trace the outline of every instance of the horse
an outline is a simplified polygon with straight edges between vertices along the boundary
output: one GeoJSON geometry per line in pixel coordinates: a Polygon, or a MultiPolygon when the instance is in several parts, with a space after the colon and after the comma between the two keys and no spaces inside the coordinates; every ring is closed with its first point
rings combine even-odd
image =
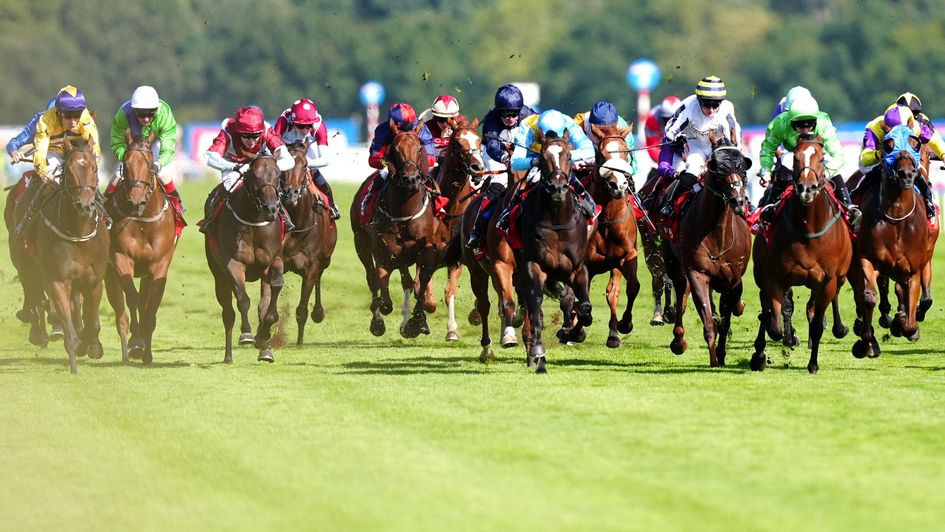
{"type": "MultiPolygon", "coordinates": [[[[780,216],[775,220],[769,238],[759,237],[753,241],[754,278],[758,286],[762,311],[759,315],[759,327],[749,368],[755,371],[762,371],[768,362],[764,351],[767,333],[774,340],[791,340],[786,337],[787,330],[782,330],[782,301],[793,301],[791,286],[807,286],[811,291],[811,302],[808,313],[811,348],[808,371],[813,374],[819,371],[818,358],[819,344],[823,333],[826,308],[835,301],[849,268],[852,256],[851,236],[843,222],[837,223],[842,214],[839,204],[824,190],[828,181],[824,164],[823,142],[819,136],[801,135],[794,152],[793,179],[793,193],[787,201],[780,216]]],[[[846,334],[846,330],[838,330],[835,322],[834,334],[839,337],[846,334]]]]}
{"type": "MultiPolygon", "coordinates": [[[[40,205],[36,214],[41,220],[37,220],[29,228],[29,239],[35,250],[35,256],[27,260],[15,261],[21,281],[27,293],[27,298],[34,306],[43,298],[43,286],[62,321],[64,346],[68,355],[71,374],[77,374],[77,357],[87,355],[94,360],[103,357],[103,349],[99,337],[100,328],[99,311],[109,251],[109,238],[98,193],[98,165],[90,143],[66,138],[62,139],[63,157],[61,183],[40,205]]],[[[38,327],[45,334],[41,311],[33,313],[31,339],[38,327]]],[[[27,203],[25,199],[16,206],[16,219],[22,219],[27,203]]],[[[35,186],[34,192],[42,194],[39,188],[46,185],[35,186]]]]}
{"type": "MultiPolygon", "coordinates": [[[[666,271],[661,250],[662,246],[662,238],[657,228],[644,225],[639,234],[643,250],[645,264],[651,276],[651,289],[654,300],[654,311],[649,325],[656,326],[661,326],[665,323],[674,321],[675,308],[672,303],[673,284],[666,271]]],[[[654,166],[650,171],[645,182],[638,195],[642,202],[641,206],[651,220],[657,219],[655,206],[658,202],[659,197],[666,188],[665,181],[654,166]]]]}
{"type": "Polygon", "coordinates": [[[372,295],[370,332],[377,337],[383,335],[386,330],[383,315],[389,314],[393,308],[388,286],[390,272],[396,269],[401,272],[401,280],[405,293],[412,288],[416,303],[410,316],[403,321],[400,328],[401,335],[407,339],[430,333],[423,306],[423,298],[436,266],[438,220],[434,215],[433,200],[424,183],[429,173],[429,165],[424,147],[419,137],[420,124],[414,129],[403,131],[395,128],[393,140],[387,153],[387,164],[391,169],[386,188],[380,192],[373,220],[364,226],[360,222],[360,203],[371,180],[365,180],[355,197],[350,210],[356,251],[365,269],[369,289],[372,295]],[[414,282],[407,269],[414,264],[418,265],[418,283],[414,282]]]}
{"type": "Polygon", "coordinates": [[[663,238],[663,257],[675,291],[675,322],[670,350],[680,356],[687,348],[683,319],[688,297],[691,290],[696,309],[704,325],[704,337],[708,346],[710,367],[725,366],[726,346],[732,314],[739,316],[744,310],[742,277],[747,268],[751,250],[751,236],[749,227],[744,218],[744,209],[747,203],[745,184],[746,174],[751,162],[737,147],[735,141],[715,132],[709,132],[712,149],[703,177],[703,187],[694,193],[689,208],[680,215],[678,242],[668,238],[663,238]],[[720,293],[719,321],[714,320],[712,291],[720,293]]]}
{"type": "Polygon", "coordinates": [[[877,301],[876,278],[880,274],[898,283],[899,308],[890,325],[890,332],[895,336],[904,336],[913,342],[919,338],[916,307],[920,289],[921,276],[929,260],[929,230],[924,203],[914,189],[914,182],[919,173],[920,141],[907,126],[895,126],[886,136],[883,143],[884,156],[892,161],[889,167],[882,163],[882,176],[878,190],[866,190],[861,203],[863,214],[862,226],[854,248],[854,258],[848,275],[855,297],[857,317],[853,329],[860,338],[853,344],[852,353],[857,358],[880,356],[881,351],[872,327],[872,314],[877,301]]]}
{"type": "MultiPolygon", "coordinates": [[[[580,212],[575,196],[570,187],[571,162],[570,157],[570,136],[567,130],[561,138],[554,133],[538,134],[538,140],[542,145],[539,157],[540,182],[522,201],[521,214],[522,240],[524,244],[521,254],[522,275],[519,279],[526,301],[528,318],[523,336],[527,337],[527,366],[535,365],[535,373],[547,374],[545,349],[542,342],[543,316],[541,307],[545,290],[552,292],[557,285],[564,284],[567,300],[576,300],[576,324],[563,327],[558,337],[572,338],[580,337],[583,328],[592,323],[592,308],[588,292],[589,276],[586,261],[588,245],[588,230],[584,214],[580,212]]],[[[565,317],[571,316],[570,304],[562,305],[565,317]]]]}
{"type": "Polygon", "coordinates": [[[251,303],[245,283],[260,280],[259,322],[253,342],[259,352],[257,360],[273,363],[274,357],[271,346],[271,329],[279,319],[277,303],[284,281],[284,263],[282,255],[283,227],[280,216],[280,171],[273,156],[258,155],[249,162],[249,168],[243,176],[242,181],[223,201],[222,205],[215,205],[215,193],[209,196],[205,205],[206,217],[210,218],[213,207],[220,210],[205,237],[205,253],[208,265],[214,278],[216,298],[221,307],[225,336],[225,348],[224,363],[232,363],[232,332],[235,320],[232,299],[235,293],[243,327],[242,335],[252,335],[248,328],[248,313],[251,303]]]}
{"type": "Polygon", "coordinates": [[[610,309],[609,331],[606,346],[615,349],[621,345],[621,334],[629,334],[632,330],[632,307],[641,286],[637,277],[637,252],[636,247],[637,225],[634,211],[627,197],[629,188],[628,179],[633,177],[629,159],[629,152],[625,138],[632,130],[632,125],[622,129],[614,127],[592,125],[592,132],[600,141],[596,154],[596,164],[590,175],[588,190],[595,202],[603,208],[597,223],[597,230],[588,241],[586,261],[590,282],[595,275],[609,272],[611,277],[605,292],[610,309]],[[622,277],[626,277],[628,302],[622,317],[618,321],[617,311],[620,295],[622,277]]]}
{"type": "Polygon", "coordinates": [[[308,144],[295,143],[287,146],[295,161],[295,166],[284,173],[281,182],[281,200],[295,227],[284,236],[282,252],[285,269],[299,275],[302,279],[300,298],[295,313],[298,329],[296,345],[303,345],[305,325],[309,315],[308,304],[314,288],[315,302],[311,311],[311,318],[314,323],[321,323],[325,316],[321,293],[321,277],[331,262],[331,258],[337,242],[337,226],[331,218],[328,205],[312,195],[313,185],[311,172],[306,159],[308,144]]]}
{"type": "Polygon", "coordinates": [[[139,136],[132,138],[129,130],[125,135],[127,146],[122,163],[124,176],[115,192],[111,214],[113,222],[111,229],[110,263],[105,278],[105,286],[108,299],[115,312],[116,326],[121,342],[122,358],[125,363],[131,358],[140,358],[146,365],[152,362],[152,338],[156,325],[156,314],[162,300],[167,280],[167,275],[176,247],[176,216],[166,192],[151,168],[154,158],[152,149],[153,133],[147,138],[139,136]],[[135,285],[135,277],[140,277],[140,291],[135,285]],[[129,343],[129,314],[131,338],[129,343]]]}

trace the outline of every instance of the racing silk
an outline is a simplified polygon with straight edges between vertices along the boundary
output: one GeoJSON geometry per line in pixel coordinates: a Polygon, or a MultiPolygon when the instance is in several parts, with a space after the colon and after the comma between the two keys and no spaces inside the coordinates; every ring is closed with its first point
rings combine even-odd
{"type": "Polygon", "coordinates": [[[67,132],[61,122],[59,112],[54,108],[50,108],[42,114],[36,124],[36,132],[34,138],[34,148],[33,163],[36,173],[40,175],[45,174],[47,169],[47,156],[49,152],[63,155],[62,142],[67,133],[70,138],[78,138],[90,143],[97,162],[101,161],[101,151],[98,141],[98,131],[94,120],[87,109],[83,110],[76,127],[67,132]]]}
{"type": "MultiPolygon", "coordinates": [[[[785,150],[793,152],[796,147],[800,135],[792,126],[788,113],[781,113],[772,120],[768,125],[759,156],[761,173],[770,173],[775,163],[777,148],[782,145],[785,150]]],[[[815,136],[819,135],[823,141],[824,151],[829,157],[825,157],[825,166],[830,175],[836,175],[844,164],[844,157],[836,129],[828,115],[819,111],[816,115],[816,125],[811,134],[815,136]]]]}
{"type": "Polygon", "coordinates": [[[779,115],[787,110],[787,96],[783,96],[774,109],[771,116],[769,120],[772,120],[779,115]]]}
{"type": "Polygon", "coordinates": [[[665,124],[660,119],[656,114],[656,109],[650,111],[646,119],[644,128],[645,140],[647,147],[647,153],[654,162],[659,162],[660,148],[659,144],[663,142],[665,124]]]}
{"type": "Polygon", "coordinates": [[[519,114],[518,120],[515,126],[508,127],[502,122],[500,111],[493,109],[488,112],[484,118],[482,123],[483,141],[485,144],[485,150],[488,156],[493,160],[497,162],[502,162],[503,157],[506,153],[506,145],[514,140],[515,134],[522,120],[530,116],[537,115],[536,111],[527,106],[523,106],[519,114]]]}
{"type": "MultiPolygon", "coordinates": [[[[389,147],[396,135],[391,130],[389,121],[385,121],[377,126],[374,133],[374,137],[369,150],[369,166],[379,169],[384,168],[384,158],[389,147]]],[[[435,165],[433,137],[429,129],[424,125],[419,132],[419,137],[423,145],[428,157],[428,164],[431,169],[435,165]]]]}
{"type": "Polygon", "coordinates": [[[221,130],[215,138],[206,154],[207,165],[221,171],[231,170],[242,164],[250,162],[253,157],[259,154],[276,156],[279,169],[284,171],[294,166],[294,160],[285,148],[282,140],[267,123],[257,144],[248,150],[242,147],[234,118],[227,118],[222,124],[221,130]],[[283,159],[288,157],[288,163],[283,159]]]}
{"type": "MultiPolygon", "coordinates": [[[[38,112],[33,116],[20,133],[9,141],[6,147],[7,154],[12,156],[13,152],[26,144],[32,143],[36,132],[36,124],[45,111],[45,110],[38,112]]],[[[51,109],[55,107],[55,98],[49,101],[46,110],[51,109]]]]}
{"type": "MultiPolygon", "coordinates": [[[[432,135],[435,151],[435,155],[438,160],[442,158],[451,138],[453,131],[449,124],[444,122],[441,127],[440,122],[434,117],[423,122],[432,135]]],[[[453,118],[457,121],[466,121],[466,118],[460,114],[453,118]]],[[[426,118],[421,115],[421,119],[426,118]]]]}
{"type": "Polygon", "coordinates": [[[170,106],[162,99],[152,122],[145,126],[140,123],[131,106],[130,100],[120,107],[113,120],[111,127],[110,140],[111,148],[117,160],[122,161],[127,147],[125,139],[125,132],[130,130],[133,137],[140,135],[147,138],[152,132],[160,145],[157,161],[161,167],[166,167],[172,162],[176,148],[178,127],[170,106]]]}
{"type": "Polygon", "coordinates": [[[306,153],[307,166],[320,168],[328,165],[330,161],[328,155],[328,135],[327,128],[320,114],[317,114],[316,120],[309,132],[303,135],[292,124],[289,119],[291,108],[285,110],[277,120],[273,129],[286,145],[297,143],[309,143],[309,147],[306,153]]]}
{"type": "MultiPolygon", "coordinates": [[[[696,95],[692,94],[683,100],[676,114],[668,121],[665,131],[664,142],[670,142],[683,134],[687,139],[685,148],[688,154],[697,154],[696,160],[706,161],[710,158],[712,149],[708,135],[711,130],[721,130],[724,136],[735,139],[740,143],[741,135],[741,129],[736,119],[733,104],[727,100],[722,101],[719,108],[712,117],[708,117],[703,114],[696,95]]],[[[671,145],[666,145],[661,148],[659,169],[660,173],[668,177],[674,177],[675,169],[673,164],[674,158],[679,156],[671,145]]]]}
{"type": "MultiPolygon", "coordinates": [[[[512,154],[510,167],[514,171],[526,171],[532,168],[532,161],[538,157],[542,146],[539,140],[538,123],[539,115],[532,115],[522,120],[515,135],[515,147],[512,154]]],[[[595,150],[592,142],[578,125],[569,117],[565,116],[565,129],[568,133],[571,146],[571,160],[589,162],[594,160],[595,150]]]]}
{"type": "MultiPolygon", "coordinates": [[[[860,166],[863,171],[873,167],[881,161],[882,155],[880,148],[887,133],[884,127],[885,113],[867,123],[865,130],[860,158],[860,166]]],[[[939,133],[935,131],[927,117],[920,114],[924,119],[917,116],[915,125],[912,129],[922,143],[927,144],[932,152],[941,159],[945,153],[945,143],[939,133]]]]}
{"type": "MultiPolygon", "coordinates": [[[[574,120],[577,125],[580,126],[585,133],[592,142],[595,147],[599,146],[600,140],[596,138],[593,134],[589,118],[590,112],[585,112],[575,115],[574,120]]],[[[631,150],[635,148],[635,141],[632,128],[625,137],[627,148],[631,150]]],[[[628,152],[630,167],[635,175],[637,168],[634,151],[628,152]]],[[[628,124],[624,118],[618,115],[616,125],[618,129],[629,127],[628,124]]]]}

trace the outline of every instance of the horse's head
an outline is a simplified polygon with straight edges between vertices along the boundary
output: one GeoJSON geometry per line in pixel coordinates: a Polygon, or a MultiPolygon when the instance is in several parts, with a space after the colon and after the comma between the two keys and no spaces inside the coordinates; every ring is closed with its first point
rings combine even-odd
{"type": "Polygon", "coordinates": [[[280,208],[280,178],[281,174],[274,157],[266,155],[257,155],[250,163],[249,169],[246,173],[244,179],[244,187],[255,204],[258,211],[262,213],[263,217],[266,221],[274,221],[278,215],[280,208]]]}
{"type": "Polygon", "coordinates": [[[152,147],[154,136],[153,131],[146,139],[140,135],[133,137],[128,129],[125,134],[125,138],[127,147],[122,160],[122,180],[120,186],[121,193],[117,197],[126,203],[132,216],[141,216],[145,209],[156,187],[157,177],[152,170],[154,159],[152,147]]]}
{"type": "Polygon", "coordinates": [[[744,215],[744,208],[748,202],[745,185],[747,172],[751,165],[751,160],[740,151],[734,141],[723,135],[717,135],[710,131],[709,136],[712,147],[712,152],[706,166],[706,172],[704,177],[707,190],[724,200],[729,207],[738,215],[744,215]]]}
{"type": "Polygon", "coordinates": [[[562,138],[554,132],[549,131],[546,135],[539,132],[539,140],[541,144],[541,149],[539,157],[539,168],[543,185],[552,202],[558,204],[563,203],[567,198],[569,191],[571,168],[571,146],[569,133],[566,129],[562,138]]]}
{"type": "Polygon", "coordinates": [[[612,126],[599,126],[595,124],[590,127],[596,138],[600,139],[596,154],[597,174],[605,186],[607,191],[612,198],[624,198],[629,188],[628,180],[632,173],[629,151],[626,141],[626,137],[632,130],[632,124],[622,129],[612,126]]]}
{"type": "Polygon", "coordinates": [[[422,179],[428,172],[428,161],[425,149],[418,134],[424,126],[419,122],[415,129],[400,130],[394,125],[395,136],[387,153],[388,165],[392,166],[390,182],[393,185],[413,193],[421,189],[422,179]]]}
{"type": "Polygon", "coordinates": [[[799,138],[794,151],[793,176],[796,195],[803,206],[810,205],[823,189],[827,181],[826,170],[824,162],[824,146],[821,137],[807,134],[802,134],[799,138]]]}
{"type": "Polygon", "coordinates": [[[919,172],[919,164],[921,160],[921,142],[912,129],[904,125],[899,125],[892,128],[886,135],[883,142],[883,151],[884,155],[883,162],[885,181],[896,186],[900,190],[911,189],[919,172]]]}
{"type": "Polygon", "coordinates": [[[481,179],[481,173],[485,167],[482,155],[481,139],[477,131],[479,122],[477,117],[471,124],[464,119],[460,120],[451,118],[447,121],[452,129],[450,141],[447,151],[448,155],[454,158],[462,173],[478,184],[481,179]]]}
{"type": "Polygon", "coordinates": [[[66,136],[63,141],[64,161],[61,182],[62,188],[71,200],[73,206],[80,217],[89,218],[99,210],[96,202],[98,179],[97,161],[91,147],[91,141],[87,142],[71,140],[66,136]]]}
{"type": "Polygon", "coordinates": [[[308,184],[310,177],[310,171],[308,165],[306,156],[310,143],[298,141],[287,146],[289,153],[293,156],[295,163],[293,167],[283,173],[280,181],[281,187],[281,200],[287,205],[293,207],[297,205],[308,184]]]}

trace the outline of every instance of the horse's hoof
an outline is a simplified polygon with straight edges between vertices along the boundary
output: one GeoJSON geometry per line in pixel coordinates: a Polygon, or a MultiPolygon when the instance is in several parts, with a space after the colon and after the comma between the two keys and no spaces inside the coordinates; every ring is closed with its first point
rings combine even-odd
{"type": "Polygon", "coordinates": [[[686,344],[685,340],[673,340],[670,344],[670,349],[673,354],[677,355],[681,355],[685,352],[686,348],[686,344]]]}
{"type": "Polygon", "coordinates": [[[857,336],[862,336],[864,327],[863,322],[860,318],[856,318],[853,325],[853,333],[857,336]]]}
{"type": "Polygon", "coordinates": [[[917,321],[924,321],[927,312],[931,307],[933,303],[932,298],[924,300],[920,300],[917,309],[916,313],[917,321]]]}
{"type": "Polygon", "coordinates": [[[377,337],[383,336],[386,331],[386,326],[384,321],[380,318],[376,318],[371,320],[370,329],[371,334],[377,337]]]}
{"type": "Polygon", "coordinates": [[[660,326],[664,325],[664,318],[662,314],[663,313],[654,313],[653,317],[651,318],[650,325],[653,326],[660,326]]]}
{"type": "Polygon", "coordinates": [[[904,336],[904,317],[902,313],[897,313],[893,319],[890,325],[889,329],[891,334],[896,337],[900,337],[904,336]]]}
{"type": "Polygon", "coordinates": [[[763,353],[757,353],[752,356],[749,365],[751,370],[759,372],[765,370],[767,363],[767,356],[763,353]]]}
{"type": "Polygon", "coordinates": [[[561,344],[565,344],[569,341],[569,337],[570,331],[563,326],[556,331],[556,337],[561,344]]]}
{"type": "Polygon", "coordinates": [[[878,358],[881,354],[881,349],[878,342],[874,338],[870,344],[870,347],[867,353],[867,358],[878,358]]]}
{"type": "Polygon", "coordinates": [[[143,359],[144,346],[129,346],[128,353],[129,358],[133,360],[143,359]]]}
{"type": "Polygon", "coordinates": [[[671,307],[665,309],[663,313],[663,317],[666,322],[674,322],[676,314],[675,309],[671,307]]]}
{"type": "Polygon", "coordinates": [[[510,335],[504,335],[501,339],[500,344],[502,348],[510,348],[514,347],[518,345],[518,341],[516,336],[514,334],[510,335]]]}
{"type": "Polygon", "coordinates": [[[535,373],[540,375],[543,374],[547,374],[547,371],[545,357],[546,356],[536,357],[536,366],[535,373]]]}
{"type": "Polygon", "coordinates": [[[60,341],[64,338],[64,334],[63,330],[61,326],[53,326],[49,334],[49,341],[60,341]]]}
{"type": "Polygon", "coordinates": [[[862,339],[858,339],[852,347],[852,353],[855,358],[861,359],[869,356],[869,352],[871,351],[869,344],[862,339]]]}
{"type": "Polygon", "coordinates": [[[378,307],[380,311],[383,315],[389,315],[393,310],[393,304],[390,299],[386,299],[381,301],[378,307]]]}
{"type": "Polygon", "coordinates": [[[819,366],[817,364],[809,363],[807,368],[810,374],[817,374],[819,370],[819,366]]]}
{"type": "Polygon", "coordinates": [[[31,313],[26,309],[21,309],[16,312],[17,319],[23,323],[30,323],[31,319],[31,313]]]}
{"type": "Polygon", "coordinates": [[[267,348],[260,351],[260,352],[257,358],[258,361],[263,362],[274,363],[274,356],[271,350],[267,348]]]}
{"type": "Polygon", "coordinates": [[[576,343],[582,343],[586,340],[587,334],[586,329],[582,328],[576,331],[572,330],[570,335],[571,339],[571,342],[576,343]]]}
{"type": "Polygon", "coordinates": [[[454,341],[458,341],[460,339],[460,335],[455,331],[448,331],[445,336],[445,340],[450,342],[454,341]]]}
{"type": "Polygon", "coordinates": [[[911,342],[915,342],[919,340],[921,336],[920,331],[917,329],[913,334],[907,337],[907,340],[911,342]]]}
{"type": "Polygon", "coordinates": [[[793,350],[799,345],[799,339],[796,334],[792,334],[790,338],[785,337],[783,341],[783,345],[793,350]]]}
{"type": "Polygon", "coordinates": [[[470,312],[467,317],[468,323],[475,326],[482,324],[482,318],[478,310],[474,308],[470,312]]]}
{"type": "Polygon", "coordinates": [[[490,345],[483,347],[479,360],[482,364],[493,363],[496,361],[496,357],[490,345]]]}
{"type": "Polygon", "coordinates": [[[512,317],[511,324],[512,327],[517,328],[521,327],[524,324],[525,310],[523,307],[519,306],[516,310],[512,317]]]}
{"type": "Polygon", "coordinates": [[[255,338],[253,334],[249,332],[246,332],[241,334],[238,341],[238,345],[251,345],[255,344],[255,338]]]}
{"type": "Polygon", "coordinates": [[[44,347],[48,344],[49,338],[46,333],[45,326],[40,326],[38,327],[34,326],[30,328],[29,337],[29,342],[33,345],[44,347]]]}
{"type": "Polygon", "coordinates": [[[90,359],[101,359],[103,356],[103,347],[100,341],[96,341],[93,343],[89,344],[87,354],[90,359]]]}
{"type": "Polygon", "coordinates": [[[153,357],[152,353],[150,349],[146,349],[142,354],[141,358],[144,365],[151,365],[153,361],[153,357]]]}
{"type": "Polygon", "coordinates": [[[840,339],[844,338],[849,332],[849,328],[843,325],[834,326],[832,330],[832,334],[833,334],[835,338],[840,339]]]}
{"type": "Polygon", "coordinates": [[[76,357],[83,357],[87,355],[89,347],[88,343],[84,340],[81,340],[78,345],[76,349],[76,357]]]}
{"type": "Polygon", "coordinates": [[[431,302],[432,301],[425,301],[423,307],[424,311],[431,314],[435,313],[437,308],[437,305],[435,301],[431,302]]]}
{"type": "Polygon", "coordinates": [[[420,332],[419,328],[413,318],[406,321],[400,329],[400,333],[403,338],[411,339],[419,337],[420,332]]]}
{"type": "Polygon", "coordinates": [[[325,311],[323,307],[319,306],[313,308],[311,312],[311,318],[312,322],[318,324],[324,321],[325,315],[325,311]]]}
{"type": "Polygon", "coordinates": [[[733,315],[737,317],[739,317],[743,314],[746,307],[744,300],[739,300],[739,302],[738,302],[733,310],[733,315]]]}
{"type": "MultiPolygon", "coordinates": [[[[633,325],[632,318],[628,318],[619,320],[617,326],[617,331],[622,334],[630,334],[633,329],[633,325]]],[[[653,324],[652,320],[650,324],[653,324]]],[[[662,325],[662,322],[658,324],[662,325]]]]}
{"type": "Polygon", "coordinates": [[[620,336],[616,334],[612,334],[607,337],[606,346],[609,348],[619,348],[622,342],[620,336]]]}
{"type": "Polygon", "coordinates": [[[421,319],[423,320],[420,320],[419,331],[420,334],[427,335],[431,334],[431,331],[425,319],[421,319]]]}
{"type": "Polygon", "coordinates": [[[891,324],[891,322],[890,318],[888,314],[881,314],[878,320],[879,327],[880,326],[884,328],[890,328],[891,324]]]}

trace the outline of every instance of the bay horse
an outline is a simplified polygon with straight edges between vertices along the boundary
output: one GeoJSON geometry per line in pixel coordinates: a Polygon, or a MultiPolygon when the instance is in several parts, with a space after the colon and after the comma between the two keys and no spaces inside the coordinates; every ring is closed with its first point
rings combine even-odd
{"type": "Polygon", "coordinates": [[[140,358],[146,365],[152,362],[152,338],[156,325],[156,315],[164,294],[168,272],[176,247],[176,223],[174,209],[156,174],[151,169],[155,157],[152,150],[153,132],[147,139],[140,136],[132,138],[130,130],[126,132],[127,148],[122,160],[123,177],[115,192],[111,214],[113,222],[110,232],[110,262],[105,279],[106,294],[115,313],[116,325],[121,342],[122,358],[125,363],[131,358],[140,358]],[[139,290],[134,281],[136,277],[141,279],[139,290]]]}
{"type": "MultiPolygon", "coordinates": [[[[852,245],[850,235],[841,217],[842,211],[834,199],[824,190],[829,181],[824,163],[823,141],[819,136],[801,135],[794,151],[793,180],[793,193],[786,202],[780,215],[774,222],[769,238],[758,236],[753,243],[754,278],[758,286],[762,311],[759,315],[759,326],[750,367],[753,371],[762,371],[768,362],[765,354],[766,334],[776,341],[784,339],[787,331],[782,328],[782,302],[793,297],[790,286],[807,286],[811,291],[811,302],[809,313],[809,330],[811,353],[807,370],[814,375],[819,369],[818,361],[819,343],[823,334],[826,308],[835,301],[849,268],[852,256],[852,245]]],[[[835,335],[847,332],[837,329],[835,320],[835,335]]]]}
{"type": "Polygon", "coordinates": [[[306,157],[309,144],[296,143],[287,146],[295,161],[295,167],[284,172],[281,184],[281,200],[295,227],[292,231],[287,232],[284,238],[282,252],[285,269],[299,275],[302,279],[299,302],[295,310],[296,321],[298,326],[296,345],[302,346],[306,322],[309,316],[308,304],[314,289],[315,301],[311,311],[311,318],[314,323],[321,323],[325,316],[321,293],[321,278],[330,263],[337,241],[337,226],[331,218],[327,203],[317,199],[311,194],[314,187],[311,173],[306,157]]]}
{"type": "MultiPolygon", "coordinates": [[[[60,183],[41,205],[37,213],[38,219],[30,227],[28,237],[36,252],[31,260],[17,261],[18,274],[28,294],[27,299],[35,303],[42,299],[44,285],[45,290],[62,321],[65,349],[68,354],[71,374],[77,374],[77,357],[87,355],[94,360],[103,357],[103,349],[99,337],[100,328],[99,311],[109,252],[109,237],[98,192],[98,165],[90,143],[65,137],[63,141],[63,159],[60,183]]],[[[45,335],[41,312],[34,312],[32,328],[42,327],[45,335]]],[[[27,202],[24,198],[16,207],[17,220],[21,218],[27,202]]],[[[37,189],[45,185],[37,185],[34,192],[43,193],[37,189]]]]}
{"type": "Polygon", "coordinates": [[[882,178],[878,190],[865,190],[861,204],[863,215],[862,228],[857,238],[849,276],[856,303],[857,318],[853,330],[860,338],[851,349],[856,358],[880,356],[881,350],[873,330],[872,316],[877,300],[876,278],[881,274],[898,283],[899,308],[890,325],[890,332],[896,336],[904,336],[913,341],[918,340],[917,306],[922,272],[929,260],[929,231],[924,202],[914,188],[914,181],[918,177],[921,142],[907,126],[895,126],[886,136],[883,142],[884,157],[891,160],[891,164],[882,163],[882,178]]]}
{"type": "Polygon", "coordinates": [[[232,334],[235,318],[232,299],[235,294],[242,324],[248,327],[248,313],[251,302],[246,287],[247,282],[260,281],[259,321],[253,344],[259,351],[257,361],[274,362],[271,344],[271,329],[278,320],[278,298],[284,283],[284,264],[282,255],[283,227],[280,216],[280,171],[273,156],[258,155],[250,161],[241,183],[223,201],[221,206],[213,205],[214,193],[208,197],[204,208],[209,218],[211,208],[218,208],[219,212],[205,237],[205,252],[208,265],[214,278],[216,299],[221,306],[225,337],[224,363],[232,363],[232,334]]]}
{"type": "MultiPolygon", "coordinates": [[[[657,228],[651,228],[644,224],[639,233],[646,267],[651,277],[651,289],[654,300],[654,311],[649,325],[656,326],[661,326],[665,323],[674,321],[675,308],[672,302],[673,285],[671,280],[667,274],[662,254],[662,236],[657,228]]],[[[645,182],[638,195],[642,202],[641,207],[651,220],[658,220],[657,206],[660,196],[667,186],[664,179],[654,166],[650,171],[645,182]]]]}
{"type": "Polygon", "coordinates": [[[664,262],[675,289],[675,322],[670,350],[677,355],[684,353],[687,346],[683,321],[687,300],[691,290],[696,309],[703,323],[711,367],[724,366],[731,315],[740,316],[744,309],[742,277],[747,268],[751,250],[751,230],[744,218],[744,210],[747,203],[745,184],[746,175],[751,162],[737,147],[735,142],[720,133],[709,132],[712,148],[700,191],[695,192],[688,209],[682,213],[679,223],[678,242],[668,238],[663,239],[664,262]],[[713,315],[712,291],[720,293],[719,318],[717,325],[713,315]]]}
{"type": "Polygon", "coordinates": [[[360,203],[371,181],[366,179],[355,196],[351,209],[352,229],[354,233],[356,251],[365,269],[368,285],[372,295],[370,332],[376,336],[382,336],[386,330],[383,315],[391,313],[393,306],[389,291],[389,275],[394,270],[399,270],[404,290],[412,289],[416,303],[410,317],[401,322],[400,334],[407,339],[430,333],[425,314],[423,298],[436,267],[438,219],[434,216],[433,197],[424,184],[430,171],[425,149],[419,137],[419,130],[424,126],[420,122],[415,129],[402,131],[395,128],[393,140],[387,153],[387,164],[390,168],[387,187],[380,192],[373,219],[366,226],[360,223],[360,203]],[[415,263],[418,267],[418,283],[414,282],[407,269],[415,263]]]}
{"type": "Polygon", "coordinates": [[[637,272],[637,256],[636,241],[638,229],[634,210],[628,198],[629,185],[627,180],[632,178],[632,168],[629,161],[629,152],[625,138],[632,130],[632,126],[621,129],[611,126],[592,125],[592,132],[600,141],[596,154],[596,164],[590,175],[588,190],[596,203],[602,206],[602,211],[597,223],[597,231],[589,238],[586,259],[590,282],[596,274],[610,273],[610,279],[605,292],[610,309],[609,331],[606,346],[615,349],[621,345],[621,334],[629,334],[633,329],[632,308],[640,288],[637,272]],[[628,302],[621,318],[617,318],[622,276],[626,278],[628,302]]]}

